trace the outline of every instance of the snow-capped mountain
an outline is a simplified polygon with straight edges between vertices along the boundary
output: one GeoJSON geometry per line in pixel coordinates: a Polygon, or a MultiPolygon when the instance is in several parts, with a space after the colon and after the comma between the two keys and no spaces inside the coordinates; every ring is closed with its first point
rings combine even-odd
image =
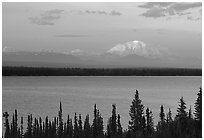
{"type": "Polygon", "coordinates": [[[76,56],[80,56],[84,55],[84,51],[79,49],[74,49],[76,50],[73,50],[69,53],[72,55],[76,56]]]}
{"type": "Polygon", "coordinates": [[[142,56],[148,58],[152,58],[159,57],[161,55],[160,51],[156,48],[154,48],[147,46],[144,42],[135,40],[136,41],[125,42],[127,43],[122,44],[118,44],[106,52],[108,54],[110,54],[122,56],[135,55],[142,56]]]}
{"type": "Polygon", "coordinates": [[[193,67],[197,68],[201,66],[203,60],[192,58],[188,59],[186,58],[174,57],[174,59],[171,59],[171,56],[165,51],[155,46],[146,45],[144,42],[135,40],[121,44],[119,44],[108,50],[103,53],[99,53],[77,49],[71,51],[67,53],[64,52],[62,53],[50,51],[28,52],[22,51],[11,51],[5,48],[2,54],[2,66],[30,66],[35,67],[33,66],[50,67],[90,67],[94,68],[101,67],[106,68],[129,67],[189,67],[193,68],[193,67]]]}

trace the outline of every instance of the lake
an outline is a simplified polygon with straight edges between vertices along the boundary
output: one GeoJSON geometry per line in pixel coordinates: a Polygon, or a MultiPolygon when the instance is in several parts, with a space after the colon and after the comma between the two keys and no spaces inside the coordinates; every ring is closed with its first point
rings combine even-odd
{"type": "Polygon", "coordinates": [[[104,120],[104,128],[106,129],[107,120],[111,116],[112,104],[116,104],[117,111],[121,116],[121,120],[122,126],[126,129],[128,125],[128,121],[130,120],[129,113],[129,109],[136,89],[138,89],[140,97],[145,108],[148,107],[153,111],[154,123],[156,124],[159,118],[160,105],[164,104],[165,114],[170,107],[175,117],[176,109],[178,106],[179,99],[183,96],[187,104],[187,110],[191,106],[193,110],[199,88],[202,84],[202,77],[180,77],[172,76],[174,77],[140,76],[125,77],[121,76],[115,77],[88,77],[84,76],[78,77],[73,76],[67,77],[64,76],[60,77],[2,77],[2,112],[8,111],[10,115],[10,119],[15,108],[18,109],[18,115],[26,117],[27,114],[31,113],[36,117],[40,116],[44,118],[47,114],[51,119],[58,114],[59,107],[59,103],[61,100],[63,107],[63,116],[66,121],[68,112],[73,119],[75,111],[77,114],[81,113],[83,121],[84,121],[86,113],[90,115],[90,122],[92,125],[93,117],[93,107],[96,103],[104,120]]]}

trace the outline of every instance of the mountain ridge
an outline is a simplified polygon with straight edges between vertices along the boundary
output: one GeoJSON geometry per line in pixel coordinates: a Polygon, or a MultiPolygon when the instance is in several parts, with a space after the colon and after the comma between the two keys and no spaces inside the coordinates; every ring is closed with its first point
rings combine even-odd
{"type": "Polygon", "coordinates": [[[186,61],[190,62],[192,61],[192,65],[189,65],[182,62],[185,60],[171,60],[165,59],[161,57],[147,57],[139,55],[133,53],[123,56],[109,53],[105,53],[98,55],[92,55],[88,56],[80,55],[75,55],[56,52],[40,52],[42,51],[36,52],[32,52],[21,51],[17,52],[3,52],[2,55],[2,65],[5,66],[31,66],[59,67],[81,67],[98,68],[96,67],[103,68],[111,68],[140,67],[167,67],[174,68],[172,67],[179,68],[201,68],[202,66],[200,62],[201,61],[194,60],[187,60],[186,58],[186,61]]]}

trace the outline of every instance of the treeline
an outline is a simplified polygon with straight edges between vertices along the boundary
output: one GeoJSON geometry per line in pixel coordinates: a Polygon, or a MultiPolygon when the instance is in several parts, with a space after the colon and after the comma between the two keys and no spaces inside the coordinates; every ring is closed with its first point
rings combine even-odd
{"type": "Polygon", "coordinates": [[[160,118],[158,123],[154,126],[153,119],[153,114],[150,108],[148,107],[145,109],[141,99],[139,98],[139,94],[137,90],[136,91],[134,99],[133,99],[130,107],[129,114],[131,119],[129,122],[128,129],[124,130],[121,125],[121,121],[120,116],[116,111],[116,106],[114,103],[112,106],[112,114],[108,120],[106,128],[103,124],[104,121],[99,110],[97,108],[96,103],[94,106],[94,117],[92,123],[90,123],[89,116],[87,114],[83,123],[81,114],[77,115],[76,112],[73,119],[68,115],[67,117],[63,117],[62,105],[60,101],[60,108],[58,112],[58,116],[50,120],[47,115],[44,122],[41,117],[35,119],[32,114],[29,114],[26,121],[27,125],[26,130],[24,130],[24,120],[22,116],[20,119],[20,124],[18,124],[18,117],[17,110],[14,111],[11,122],[9,122],[9,116],[8,112],[4,112],[3,116],[5,119],[4,127],[5,125],[5,132],[3,137],[10,138],[118,138],[122,138],[145,137],[145,138],[152,137],[171,138],[184,137],[182,138],[202,137],[202,89],[200,88],[194,107],[196,112],[192,113],[191,108],[186,112],[186,104],[182,96],[181,97],[175,118],[172,117],[171,109],[168,109],[168,114],[165,114],[164,106],[161,105],[159,114],[160,118]]]}
{"type": "Polygon", "coordinates": [[[2,75],[5,76],[202,76],[202,69],[196,69],[176,68],[57,68],[37,67],[17,67],[3,66],[2,69],[2,75]]]}

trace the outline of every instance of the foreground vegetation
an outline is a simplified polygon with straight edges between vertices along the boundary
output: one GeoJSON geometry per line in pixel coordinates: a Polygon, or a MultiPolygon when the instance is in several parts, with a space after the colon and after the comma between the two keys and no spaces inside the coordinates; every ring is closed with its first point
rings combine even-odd
{"type": "Polygon", "coordinates": [[[196,111],[192,113],[191,108],[186,112],[186,104],[182,96],[181,97],[175,118],[172,118],[172,114],[169,108],[167,114],[165,114],[164,107],[165,106],[161,105],[160,110],[160,119],[158,123],[154,126],[153,119],[153,114],[150,108],[145,108],[140,98],[137,89],[136,91],[134,99],[133,99],[130,107],[129,114],[131,119],[129,122],[128,129],[124,131],[121,125],[120,115],[116,113],[116,106],[114,103],[112,106],[112,114],[108,120],[108,123],[105,131],[103,123],[104,122],[99,110],[97,108],[95,103],[94,108],[94,118],[91,125],[89,119],[89,115],[86,115],[85,121],[83,123],[81,114],[77,115],[76,112],[73,121],[68,115],[66,120],[63,116],[62,105],[60,101],[60,108],[58,113],[58,117],[54,117],[51,121],[46,115],[44,122],[41,117],[37,118],[33,118],[32,114],[27,115],[27,127],[24,131],[24,121],[22,116],[20,120],[20,124],[18,124],[18,120],[17,109],[13,114],[11,123],[9,120],[9,116],[8,112],[4,112],[3,116],[5,120],[4,124],[5,128],[5,132],[3,137],[18,138],[16,137],[25,138],[63,138],[61,137],[70,138],[92,138],[107,138],[118,137],[122,138],[143,137],[202,137],[202,91],[201,87],[197,95],[197,99],[194,106],[196,111]]]}
{"type": "Polygon", "coordinates": [[[5,76],[202,76],[202,69],[196,69],[176,68],[56,68],[36,67],[13,67],[3,66],[2,69],[2,75],[5,76]]]}

